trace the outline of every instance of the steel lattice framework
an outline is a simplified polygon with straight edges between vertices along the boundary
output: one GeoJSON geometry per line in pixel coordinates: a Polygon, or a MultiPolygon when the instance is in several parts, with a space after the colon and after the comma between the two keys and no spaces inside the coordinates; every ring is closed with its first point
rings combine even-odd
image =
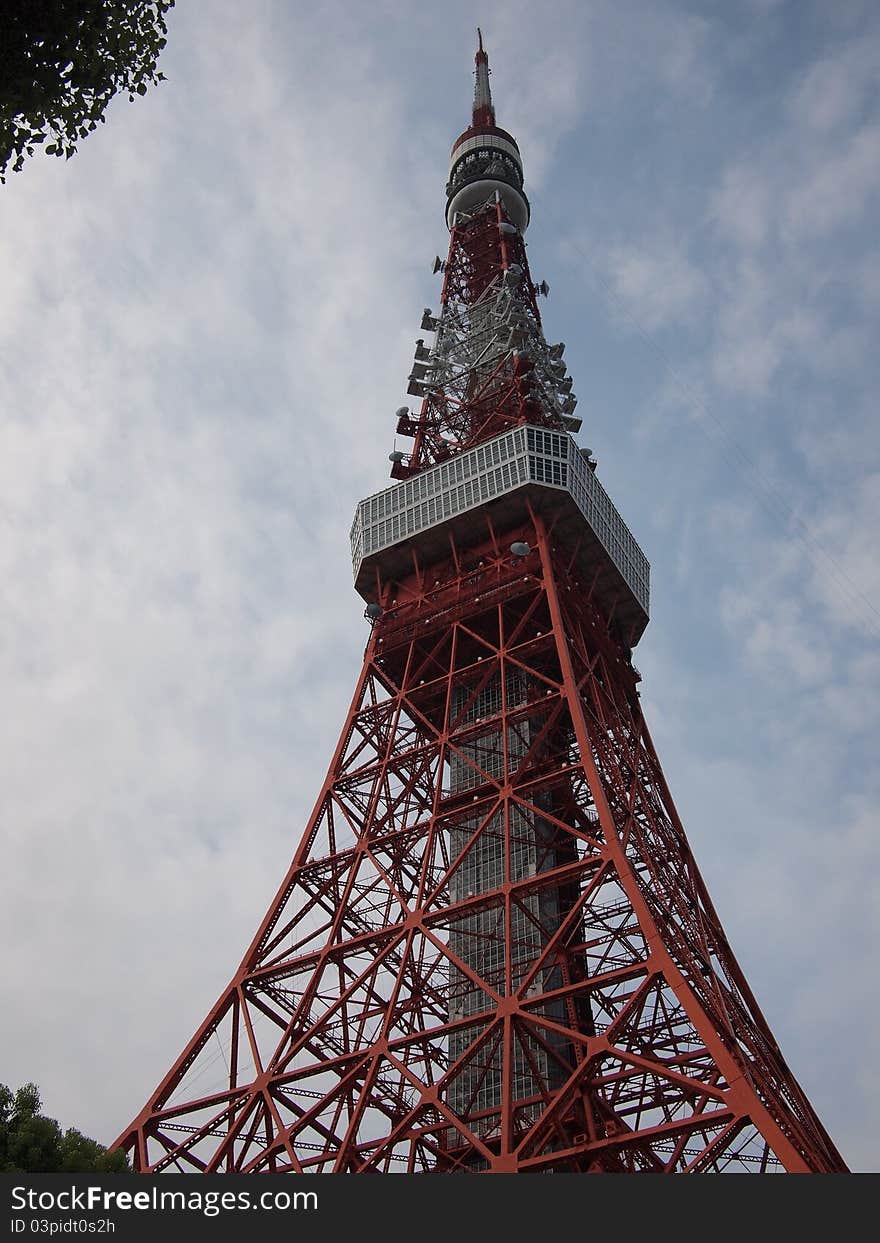
{"type": "Polygon", "coordinates": [[[470,213],[460,213],[452,229],[448,259],[443,264],[442,313],[436,320],[426,308],[421,328],[437,334],[430,350],[420,338],[409,383],[409,394],[423,397],[420,415],[415,419],[407,409],[399,412],[397,434],[414,437],[414,449],[408,460],[402,454],[391,474],[403,479],[511,426],[525,422],[577,430],[581,421],[572,417],[576,403],[559,346],[549,347],[544,339],[536,296],[542,288],[531,283],[524,240],[500,200],[491,199],[470,213]]]}
{"type": "Polygon", "coordinates": [[[392,454],[394,486],[360,504],[352,532],[355,578],[372,624],[359,681],[327,776],[285,879],[238,971],[171,1071],[119,1141],[140,1171],[265,1172],[573,1172],[844,1171],[845,1165],[789,1070],[737,964],[693,859],[642,715],[632,651],[647,621],[647,562],[593,475],[596,461],[569,436],[579,428],[560,347],[545,342],[522,236],[529,217],[515,142],[495,125],[483,44],[479,45],[473,126],[456,142],[448,191],[451,238],[439,317],[424,313],[434,346],[419,341],[409,392],[422,398],[420,412],[398,411],[398,433],[414,438],[412,454],[392,454]]]}

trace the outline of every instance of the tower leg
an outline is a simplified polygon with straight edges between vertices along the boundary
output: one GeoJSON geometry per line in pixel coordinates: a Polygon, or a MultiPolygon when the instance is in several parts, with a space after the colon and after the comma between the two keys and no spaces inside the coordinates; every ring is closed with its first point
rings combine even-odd
{"type": "Polygon", "coordinates": [[[141,1171],[299,1172],[828,1170],[844,1167],[784,1062],[741,977],[692,857],[643,721],[629,656],[572,573],[573,561],[541,514],[465,553],[453,544],[445,560],[388,585],[385,611],[371,633],[360,678],[327,776],[287,875],[235,976],[145,1108],[118,1141],[141,1171]],[[530,544],[528,557],[510,555],[512,539],[530,544]]]}

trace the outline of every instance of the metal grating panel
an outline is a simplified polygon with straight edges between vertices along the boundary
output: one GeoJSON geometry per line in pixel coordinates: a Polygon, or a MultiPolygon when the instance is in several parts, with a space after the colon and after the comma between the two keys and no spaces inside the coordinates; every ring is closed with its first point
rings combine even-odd
{"type": "Polygon", "coordinates": [[[365,558],[524,485],[536,483],[568,492],[643,609],[649,611],[649,562],[570,435],[530,426],[518,427],[366,499],[359,503],[351,530],[352,559],[355,578],[365,558]]]}

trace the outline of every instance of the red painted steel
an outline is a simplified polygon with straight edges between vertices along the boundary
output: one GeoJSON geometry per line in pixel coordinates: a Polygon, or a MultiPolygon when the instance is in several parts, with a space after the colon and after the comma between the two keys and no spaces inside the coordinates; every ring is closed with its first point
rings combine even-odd
{"type": "MultiPolygon", "coordinates": [[[[533,397],[531,374],[534,364],[528,356],[498,363],[495,368],[476,371],[465,392],[439,386],[425,394],[419,415],[398,428],[398,433],[414,435],[413,450],[407,462],[395,465],[391,476],[402,479],[450,458],[454,452],[461,452],[515,425],[528,423],[561,429],[561,422],[533,397]]],[[[492,202],[486,209],[452,227],[441,301],[443,308],[452,303],[475,307],[513,265],[523,272],[518,297],[539,328],[541,319],[523,238],[519,230],[507,235],[501,227],[511,222],[503,204],[492,202]]]]}
{"type": "Polygon", "coordinates": [[[322,791],[287,875],[237,974],[176,1064],[118,1144],[131,1152],[138,1170],[277,1171],[842,1171],[846,1166],[790,1073],[733,957],[688,846],[641,713],[634,668],[554,539],[553,525],[535,513],[526,524],[480,544],[391,586],[386,611],[372,631],[356,692],[322,791]],[[460,878],[488,838],[498,873],[464,889],[460,878]],[[462,945],[460,928],[476,915],[483,919],[484,958],[462,945]],[[517,921],[535,932],[525,962],[511,933],[517,921]],[[542,846],[530,867],[514,866],[526,838],[542,846]],[[508,545],[518,538],[531,546],[528,557],[512,557],[508,545]],[[470,1009],[456,1005],[455,990],[472,998],[470,1009]]]}

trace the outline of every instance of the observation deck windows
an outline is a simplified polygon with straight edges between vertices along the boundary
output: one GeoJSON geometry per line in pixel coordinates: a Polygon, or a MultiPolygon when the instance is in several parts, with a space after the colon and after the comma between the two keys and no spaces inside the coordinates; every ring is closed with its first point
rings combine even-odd
{"type": "Polygon", "coordinates": [[[351,532],[353,566],[356,578],[365,559],[404,540],[530,483],[567,491],[646,616],[649,596],[649,566],[645,556],[591,468],[570,435],[527,425],[515,428],[361,502],[351,532]]]}

